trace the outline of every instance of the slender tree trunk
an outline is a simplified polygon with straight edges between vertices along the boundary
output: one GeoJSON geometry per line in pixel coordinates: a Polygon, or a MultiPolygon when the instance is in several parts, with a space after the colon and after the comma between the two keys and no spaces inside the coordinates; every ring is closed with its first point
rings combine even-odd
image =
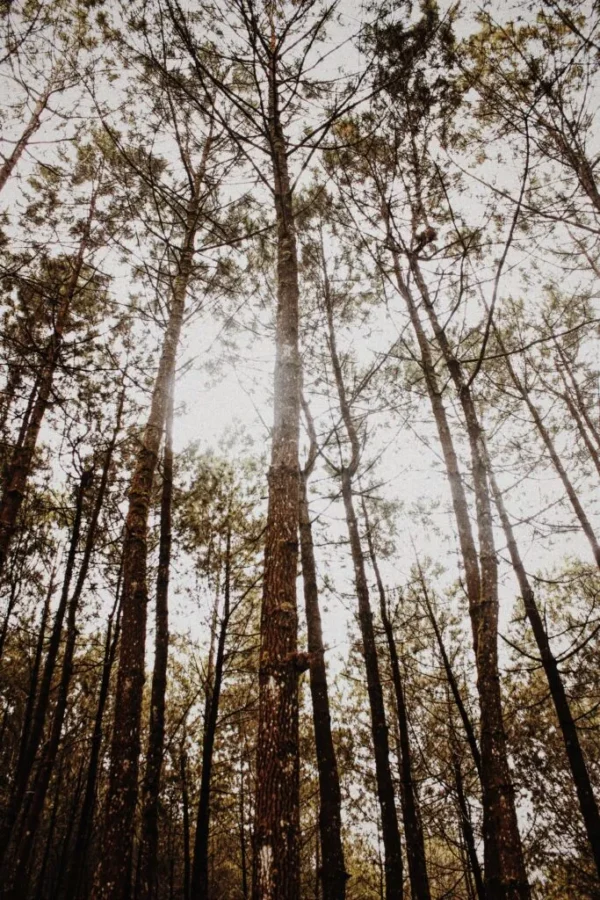
{"type": "Polygon", "coordinates": [[[529,412],[567,495],[576,516],[592,550],[596,563],[600,568],[600,547],[591,524],[580,502],[576,491],[567,473],[557,452],[549,432],[544,423],[539,411],[533,402],[529,392],[517,374],[509,355],[505,351],[504,344],[496,328],[495,335],[501,350],[505,355],[505,364],[515,387],[521,396],[529,412]]]}
{"type": "Polygon", "coordinates": [[[96,194],[96,189],[92,195],[87,219],[69,280],[61,291],[61,297],[55,319],[53,333],[47,346],[41,366],[34,402],[23,439],[14,449],[4,482],[0,504],[0,576],[3,571],[7,560],[10,546],[16,530],[17,518],[21,507],[32,466],[40,429],[47,409],[56,370],[58,366],[65,332],[73,299],[76,293],[85,257],[90,241],[91,228],[95,216],[96,194]]]}
{"type": "Polygon", "coordinates": [[[462,723],[476,769],[480,778],[482,767],[481,756],[474,728],[464,702],[446,650],[441,632],[434,612],[430,602],[424,578],[421,573],[421,581],[427,614],[433,628],[440,654],[446,678],[462,723]]]}
{"type": "Polygon", "coordinates": [[[189,807],[189,796],[187,782],[187,758],[183,744],[180,755],[180,769],[183,815],[183,850],[184,870],[183,893],[183,900],[190,900],[191,862],[190,822],[189,807]]]}
{"type": "Polygon", "coordinates": [[[225,561],[224,600],[215,661],[214,676],[203,734],[202,755],[202,768],[191,878],[191,900],[202,900],[208,896],[209,888],[209,848],[210,826],[210,794],[214,745],[218,719],[220,696],[222,686],[226,644],[231,608],[231,524],[229,521],[226,539],[225,561]]]}
{"type": "MultiPolygon", "coordinates": [[[[66,714],[70,684],[72,679],[77,632],[77,619],[81,598],[94,551],[98,524],[105,500],[113,454],[119,436],[125,393],[123,389],[118,405],[115,428],[106,452],[101,476],[88,528],[84,550],[73,594],[68,605],[66,636],[61,673],[50,736],[41,761],[34,784],[32,801],[28,811],[24,837],[18,851],[15,867],[15,889],[17,897],[26,893],[29,862],[53,769],[59,748],[64,720],[66,714]]],[[[87,470],[81,475],[80,494],[82,498],[93,477],[93,471],[87,470]]]]}
{"type": "Polygon", "coordinates": [[[120,629],[121,587],[121,571],[117,586],[115,603],[108,620],[103,657],[102,674],[91,742],[91,749],[87,772],[85,789],[75,842],[71,872],[65,892],[65,900],[76,900],[84,871],[94,816],[100,755],[103,737],[103,724],[106,705],[108,699],[111,673],[116,653],[120,629]]]}
{"type": "Polygon", "coordinates": [[[244,750],[242,749],[240,760],[240,781],[239,804],[239,826],[240,846],[241,864],[242,894],[243,900],[248,900],[249,896],[246,832],[245,818],[246,816],[245,793],[244,760],[244,750]]]}
{"type": "Polygon", "coordinates": [[[354,567],[355,586],[358,600],[358,614],[363,646],[371,719],[371,725],[375,759],[377,791],[381,813],[381,821],[385,858],[385,900],[396,900],[403,897],[402,862],[401,842],[395,803],[395,795],[389,756],[389,739],[379,667],[373,621],[362,550],[353,500],[352,484],[348,469],[343,469],[342,474],[342,495],[344,503],[351,551],[354,567]]]}
{"type": "Polygon", "coordinates": [[[339,472],[354,571],[354,578],[358,604],[358,614],[367,681],[375,762],[377,791],[381,815],[381,823],[385,857],[385,884],[386,900],[400,900],[403,896],[402,856],[400,835],[389,755],[389,737],[380,675],[372,613],[363,554],[354,504],[352,479],[358,468],[360,457],[360,445],[347,396],[336,343],[333,312],[333,305],[324,253],[323,240],[321,233],[321,254],[323,274],[323,297],[326,311],[328,340],[331,360],[342,418],[351,447],[351,459],[348,466],[343,466],[339,472]]]}
{"type": "Polygon", "coordinates": [[[553,341],[562,364],[562,369],[560,373],[566,388],[566,378],[564,374],[566,372],[577,402],[577,407],[595,441],[598,448],[600,448],[600,433],[590,414],[581,390],[567,356],[556,339],[553,341]]]}
{"type": "Polygon", "coordinates": [[[418,800],[412,772],[413,766],[408,717],[397,649],[392,623],[388,612],[386,595],[378,564],[366,506],[363,498],[363,508],[369,552],[378,590],[380,602],[380,612],[388,647],[399,730],[402,785],[401,799],[411,892],[413,900],[430,900],[431,896],[427,870],[424,838],[418,805],[418,800]]]}
{"type": "Polygon", "coordinates": [[[567,756],[588,838],[598,873],[600,878],[600,815],[589,773],[564,685],[535,597],[519,552],[512,525],[505,507],[503,498],[490,466],[490,478],[495,501],[501,520],[513,566],[519,585],[526,613],[532,629],[549,686],[550,692],[561,731],[567,756]]]}
{"type": "Polygon", "coordinates": [[[297,612],[296,583],[298,552],[299,468],[298,456],[301,370],[298,341],[299,290],[296,236],[285,136],[280,118],[277,61],[276,51],[270,50],[269,93],[269,131],[277,229],[277,291],[276,354],[274,378],[274,423],[272,439],[260,632],[259,696],[253,871],[253,900],[298,900],[300,885],[299,839],[299,773],[298,684],[300,669],[297,642],[297,612]]]}
{"type": "Polygon", "coordinates": [[[70,544],[66,564],[63,585],[60,600],[56,611],[36,702],[31,715],[31,724],[24,723],[25,732],[22,737],[12,790],[0,838],[0,857],[4,863],[13,834],[14,827],[21,811],[26,790],[39,746],[42,738],[49,705],[53,678],[60,646],[64,619],[68,604],[69,591],[74,571],[76,554],[80,536],[86,482],[82,478],[76,493],[76,504],[70,544]]]}
{"type": "Polygon", "coordinates": [[[321,850],[321,866],[319,872],[322,885],[323,900],[344,900],[347,875],[345,869],[341,830],[341,794],[338,769],[332,734],[327,681],[312,531],[307,492],[307,477],[305,473],[300,482],[300,533],[302,568],[310,663],[310,683],[317,762],[319,777],[319,830],[321,850]]]}
{"type": "Polygon", "coordinates": [[[514,788],[511,780],[503,718],[498,661],[498,567],[494,541],[491,505],[484,448],[484,438],[469,383],[464,377],[462,369],[439,322],[418,262],[414,254],[409,254],[409,263],[447,367],[455,386],[463,414],[469,441],[479,537],[479,560],[481,579],[481,592],[476,614],[477,634],[475,649],[481,717],[481,743],[486,891],[490,900],[528,900],[530,895],[514,801],[514,788]]]}
{"type": "Polygon", "coordinates": [[[158,888],[157,875],[159,829],[158,824],[160,785],[164,748],[165,716],[165,699],[167,684],[167,671],[169,640],[168,594],[172,536],[173,454],[173,427],[174,385],[172,382],[166,418],[160,525],[159,556],[156,597],[154,670],[152,679],[150,719],[145,778],[143,789],[143,808],[142,817],[140,891],[140,900],[155,900],[158,888]]]}
{"type": "Polygon", "coordinates": [[[455,748],[452,747],[452,758],[455,786],[459,809],[461,828],[469,865],[469,869],[473,879],[478,900],[486,900],[486,894],[484,881],[477,853],[474,833],[467,801],[464,790],[460,760],[455,748]]]}
{"type": "Polygon", "coordinates": [[[45,846],[39,873],[36,894],[36,898],[41,898],[45,884],[45,878],[51,849],[53,845],[56,822],[58,810],[60,803],[63,772],[62,761],[57,773],[56,784],[46,839],[45,846]]]}
{"type": "Polygon", "coordinates": [[[121,634],[106,816],[101,853],[92,891],[93,900],[128,900],[131,884],[135,812],[138,795],[138,777],[148,595],[147,578],[147,531],[152,489],[171,386],[174,377],[177,350],[182,326],[188,283],[192,274],[195,238],[198,225],[200,187],[204,180],[211,140],[210,134],[205,143],[202,161],[195,179],[193,195],[190,201],[178,269],[170,301],[169,317],[152,395],[150,410],[138,452],[128,494],[129,499],[123,551],[124,569],[121,634]]]}

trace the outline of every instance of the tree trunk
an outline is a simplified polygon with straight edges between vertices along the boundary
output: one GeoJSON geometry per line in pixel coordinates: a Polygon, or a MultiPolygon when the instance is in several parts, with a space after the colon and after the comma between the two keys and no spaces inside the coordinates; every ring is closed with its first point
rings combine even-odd
{"type": "Polygon", "coordinates": [[[503,498],[490,466],[490,478],[495,501],[500,516],[513,566],[519,585],[526,613],[532,629],[546,676],[555,710],[563,738],[566,752],[588,838],[598,873],[600,878],[600,815],[584,755],[580,743],[575,721],[572,714],[562,678],[535,598],[535,594],[526,573],[503,498]]]}
{"type": "Polygon", "coordinates": [[[310,666],[310,682],[317,763],[319,778],[319,828],[321,851],[320,877],[322,886],[323,900],[342,900],[345,896],[346,874],[341,833],[341,794],[338,769],[332,735],[327,680],[312,531],[307,491],[307,476],[305,472],[300,482],[300,514],[299,518],[302,568],[310,666]]]}
{"type": "Polygon", "coordinates": [[[401,900],[403,894],[401,842],[395,803],[395,795],[389,757],[389,741],[382,687],[380,677],[373,621],[362,550],[353,500],[351,477],[345,468],[342,472],[342,491],[354,570],[355,585],[358,601],[358,614],[363,646],[371,719],[371,725],[375,759],[377,791],[381,813],[381,821],[385,858],[385,900],[401,900]]]}
{"type": "Polygon", "coordinates": [[[461,829],[468,857],[469,867],[473,880],[478,900],[486,900],[486,894],[484,881],[476,849],[475,838],[468,805],[464,790],[460,761],[455,748],[453,746],[452,751],[453,770],[461,823],[461,829]]]}
{"type": "Polygon", "coordinates": [[[230,597],[231,587],[231,523],[228,523],[226,542],[224,596],[223,610],[220,624],[214,671],[214,677],[210,692],[210,701],[207,705],[207,714],[204,727],[202,750],[202,768],[191,879],[191,900],[201,900],[208,897],[209,883],[210,792],[214,746],[218,719],[220,696],[222,685],[226,643],[231,609],[230,597]]]}
{"type": "Polygon", "coordinates": [[[11,154],[9,155],[0,168],[0,192],[3,190],[11,174],[27,146],[32,136],[39,127],[41,120],[41,116],[47,105],[50,96],[52,92],[50,83],[35,105],[33,111],[27,124],[16,144],[11,154]]]}
{"type": "Polygon", "coordinates": [[[180,769],[183,815],[183,848],[184,870],[183,893],[183,900],[190,900],[191,857],[190,844],[190,827],[189,804],[189,798],[187,782],[187,759],[183,743],[180,755],[180,769]]]}
{"type": "Polygon", "coordinates": [[[76,503],[70,543],[61,595],[55,615],[36,703],[31,714],[31,724],[25,721],[11,794],[0,838],[0,852],[3,863],[13,835],[14,828],[22,808],[27,787],[38,749],[42,738],[49,706],[52,683],[61,640],[64,617],[67,609],[69,592],[74,570],[76,554],[80,535],[85,489],[87,485],[82,478],[76,493],[76,503]]]}
{"type": "Polygon", "coordinates": [[[392,623],[388,613],[385,591],[378,564],[366,506],[363,497],[363,511],[370,557],[376,580],[380,601],[380,612],[388,647],[400,737],[400,750],[402,783],[401,798],[411,893],[413,900],[430,900],[431,895],[427,870],[424,838],[419,811],[417,795],[412,773],[413,768],[408,717],[398,655],[392,623]]]}
{"type": "MultiPolygon", "coordinates": [[[[84,550],[73,594],[68,605],[65,646],[63,654],[62,667],[51,730],[47,746],[44,751],[34,784],[32,801],[28,811],[24,837],[19,848],[15,866],[15,889],[17,897],[26,894],[27,876],[30,858],[60,742],[67,706],[69,689],[73,673],[73,666],[77,634],[77,617],[81,598],[95,546],[98,523],[104,505],[113,455],[120,432],[125,393],[124,389],[120,396],[113,435],[106,450],[102,472],[88,528],[84,550]]],[[[82,498],[93,477],[93,470],[87,470],[82,473],[79,493],[82,498]]]]}
{"type": "Polygon", "coordinates": [[[498,662],[498,568],[494,541],[490,494],[487,475],[483,435],[469,383],[464,377],[461,365],[454,354],[444,330],[440,324],[416,257],[412,252],[409,256],[410,267],[456,390],[463,414],[469,440],[479,539],[479,560],[481,579],[480,599],[475,609],[477,638],[475,644],[478,689],[481,717],[481,746],[486,890],[489,900],[529,900],[530,895],[516,813],[503,718],[498,662]]]}
{"type": "Polygon", "coordinates": [[[195,179],[193,195],[190,201],[178,268],[170,301],[169,317],[152,395],[150,410],[138,452],[128,494],[129,500],[123,549],[124,569],[121,634],[106,816],[101,854],[92,889],[93,900],[128,900],[131,884],[135,813],[138,796],[138,776],[145,651],[148,594],[147,579],[147,531],[152,490],[170,390],[174,376],[177,350],[182,326],[188,282],[192,274],[195,238],[198,224],[200,186],[203,182],[211,143],[210,134],[205,141],[202,161],[195,179]]]}
{"type": "Polygon", "coordinates": [[[299,802],[298,665],[296,581],[298,554],[299,467],[298,456],[301,372],[298,339],[299,290],[296,236],[286,145],[279,110],[277,59],[275,51],[271,49],[269,80],[269,131],[277,229],[277,291],[276,354],[274,378],[274,421],[272,440],[260,633],[259,691],[253,881],[253,900],[298,900],[300,885],[299,839],[299,802]]]}
{"type": "Polygon", "coordinates": [[[166,418],[160,525],[159,558],[157,580],[155,626],[155,654],[151,693],[151,704],[148,745],[143,796],[141,847],[140,900],[155,900],[158,887],[157,879],[158,845],[159,832],[158,823],[160,787],[164,747],[165,717],[165,703],[169,641],[168,591],[172,536],[173,448],[172,434],[173,430],[174,384],[172,384],[169,397],[166,418]]]}
{"type": "Polygon", "coordinates": [[[75,843],[71,872],[65,893],[65,900],[76,900],[84,871],[89,841],[92,829],[96,798],[100,753],[102,747],[104,714],[109,692],[110,678],[118,643],[120,627],[121,593],[121,571],[117,586],[115,603],[108,620],[103,657],[102,674],[91,742],[91,750],[87,773],[85,789],[75,843]]]}

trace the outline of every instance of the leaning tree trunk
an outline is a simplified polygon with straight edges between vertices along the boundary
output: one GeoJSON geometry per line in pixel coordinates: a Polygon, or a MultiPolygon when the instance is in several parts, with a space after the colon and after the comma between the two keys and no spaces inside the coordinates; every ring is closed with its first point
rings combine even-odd
{"type": "Polygon", "coordinates": [[[198,225],[200,187],[203,182],[211,141],[209,136],[205,143],[202,162],[195,179],[193,195],[189,205],[178,270],[170,300],[169,316],[151,401],[150,410],[136,459],[130,484],[123,550],[124,565],[121,634],[105,825],[100,858],[92,890],[93,900],[128,900],[130,889],[134,834],[134,818],[138,795],[138,776],[148,597],[147,576],[147,532],[152,490],[171,387],[174,377],[177,351],[183,320],[188,283],[192,274],[195,238],[198,225]]]}
{"type": "Polygon", "coordinates": [[[478,691],[480,704],[485,873],[486,891],[490,900],[529,900],[530,893],[517,819],[513,787],[508,761],[508,752],[503,717],[498,660],[498,567],[494,540],[491,503],[483,441],[484,437],[468,380],[464,376],[461,364],[453,352],[444,329],[440,324],[416,256],[409,253],[410,267],[452,380],[462,409],[469,442],[479,539],[479,561],[481,577],[480,599],[475,610],[477,635],[475,645],[478,691]]]}
{"type": "Polygon", "coordinates": [[[576,789],[579,804],[597,870],[600,878],[600,815],[588,769],[579,738],[575,720],[572,714],[565,688],[535,597],[519,552],[513,529],[500,491],[490,466],[490,478],[495,501],[501,520],[513,566],[519,585],[526,613],[531,626],[548,683],[557,718],[559,723],[571,772],[576,789]]]}
{"type": "Polygon", "coordinates": [[[327,680],[312,531],[307,490],[308,474],[305,469],[300,482],[300,514],[299,518],[302,568],[310,666],[310,682],[317,763],[319,779],[319,829],[321,852],[320,878],[322,887],[323,900],[344,900],[347,876],[345,868],[341,829],[341,794],[338,768],[332,734],[327,680]]]}
{"type": "Polygon", "coordinates": [[[208,897],[209,883],[210,798],[213,757],[218,718],[220,697],[222,686],[226,644],[231,608],[231,525],[229,521],[226,539],[224,586],[224,599],[215,659],[214,674],[207,705],[207,714],[205,722],[202,749],[202,767],[191,880],[191,900],[208,897]]]}
{"type": "Polygon", "coordinates": [[[424,838],[413,775],[413,763],[407,710],[398,654],[392,623],[388,612],[386,595],[377,559],[366,506],[363,497],[363,512],[366,528],[368,547],[380,599],[380,613],[387,641],[395,698],[400,740],[401,774],[402,781],[401,800],[411,892],[413,900],[430,900],[431,896],[426,861],[424,838]]]}
{"type": "Polygon", "coordinates": [[[52,92],[51,80],[48,85],[36,103],[29,120],[11,153],[0,168],[0,192],[2,191],[26,148],[31,138],[40,126],[42,114],[47,107],[48,101],[52,92]]]}
{"type": "Polygon", "coordinates": [[[297,250],[292,193],[289,175],[286,142],[280,118],[276,54],[271,52],[269,78],[269,129],[277,230],[277,288],[276,353],[274,379],[274,421],[272,440],[260,633],[259,691],[253,881],[253,900],[298,900],[300,886],[299,834],[299,774],[298,685],[301,659],[297,651],[297,609],[296,586],[298,551],[299,467],[298,457],[301,373],[298,339],[299,293],[297,250]]]}
{"type": "Polygon", "coordinates": [[[155,622],[155,654],[151,693],[149,735],[143,791],[139,900],[155,900],[158,888],[157,876],[159,831],[158,824],[159,801],[164,745],[165,721],[165,703],[169,641],[169,626],[168,597],[172,536],[173,456],[173,440],[174,384],[171,384],[166,419],[160,523],[159,556],[157,580],[155,622]]]}

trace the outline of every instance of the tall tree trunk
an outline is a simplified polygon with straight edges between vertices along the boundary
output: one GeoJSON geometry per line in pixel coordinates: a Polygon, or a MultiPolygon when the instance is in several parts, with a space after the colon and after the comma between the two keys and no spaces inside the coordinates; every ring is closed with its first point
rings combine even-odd
{"type": "Polygon", "coordinates": [[[519,552],[513,529],[500,491],[490,466],[490,478],[495,501],[501,520],[513,566],[519,585],[526,613],[532,629],[546,676],[555,710],[563,738],[566,752],[588,838],[598,873],[600,878],[600,815],[589,773],[564,685],[557,661],[552,651],[549,639],[535,597],[519,552]]]}
{"type": "Polygon", "coordinates": [[[595,441],[598,448],[600,448],[600,432],[597,427],[591,416],[580,387],[570,362],[565,352],[560,346],[558,341],[554,338],[554,345],[562,363],[561,376],[566,387],[566,377],[564,373],[566,372],[571,386],[577,402],[577,407],[595,441]]]}
{"type": "Polygon", "coordinates": [[[483,443],[484,437],[470,387],[470,381],[465,379],[461,364],[455,355],[437,315],[415,254],[409,253],[409,264],[460,402],[469,441],[479,540],[479,560],[481,580],[480,600],[477,606],[477,634],[475,649],[481,718],[481,744],[486,892],[490,900],[528,900],[530,893],[517,819],[503,718],[498,661],[498,567],[494,541],[491,502],[483,443]]]}
{"type": "MultiPolygon", "coordinates": [[[[113,454],[120,432],[125,393],[123,388],[119,399],[114,430],[105,454],[102,472],[87,532],[83,554],[74,590],[68,605],[65,646],[63,653],[62,666],[51,730],[47,746],[44,750],[34,784],[32,800],[27,815],[24,837],[19,847],[14,869],[16,897],[25,895],[30,855],[32,850],[53,768],[59,748],[64,720],[66,714],[70,684],[72,679],[77,632],[77,619],[81,598],[95,547],[97,529],[101,512],[104,506],[113,454]]],[[[81,498],[92,480],[94,471],[88,470],[82,473],[80,488],[81,498]]]]}
{"type": "Polygon", "coordinates": [[[10,546],[16,530],[17,518],[21,507],[32,466],[40,429],[47,409],[56,370],[58,366],[66,328],[73,299],[76,293],[90,239],[92,225],[95,215],[97,189],[93,190],[89,210],[69,281],[61,291],[61,297],[56,314],[53,331],[45,351],[35,393],[35,398],[24,436],[14,449],[5,477],[0,504],[0,576],[3,571],[7,560],[10,546]]]}
{"type": "Polygon", "coordinates": [[[184,745],[185,741],[184,737],[180,754],[180,770],[183,816],[183,854],[184,868],[183,891],[183,900],[190,900],[191,860],[190,824],[189,805],[189,798],[187,778],[187,758],[184,745]]]}
{"type": "Polygon", "coordinates": [[[202,748],[202,768],[191,878],[191,899],[198,900],[208,897],[209,883],[210,794],[214,745],[217,727],[220,697],[222,686],[226,644],[231,608],[231,522],[228,522],[226,539],[224,589],[224,599],[215,660],[214,677],[211,687],[204,728],[202,748]]]}
{"type": "Polygon", "coordinates": [[[299,291],[296,236],[286,143],[280,118],[277,55],[273,46],[270,55],[268,119],[277,230],[277,288],[276,353],[274,379],[274,422],[272,439],[260,632],[259,691],[253,881],[253,900],[298,900],[300,885],[299,839],[299,773],[298,686],[300,668],[297,644],[297,609],[296,586],[298,551],[299,467],[298,457],[301,373],[298,340],[299,291]]]}
{"type": "Polygon", "coordinates": [[[412,772],[413,766],[408,717],[397,649],[392,623],[388,612],[386,595],[377,560],[366,504],[363,497],[363,512],[366,528],[368,547],[380,599],[380,613],[387,641],[395,698],[400,740],[401,774],[402,780],[401,799],[411,892],[413,900],[430,900],[431,896],[426,861],[424,837],[418,805],[418,800],[412,772]]]}
{"type": "MultiPolygon", "coordinates": [[[[451,751],[455,786],[459,810],[461,828],[469,865],[469,869],[473,879],[478,900],[486,900],[486,894],[484,881],[476,849],[475,837],[468,805],[465,794],[459,756],[453,744],[451,751]]],[[[454,740],[451,734],[450,741],[454,740]]]]}
{"type": "Polygon", "coordinates": [[[353,562],[355,587],[358,603],[358,614],[367,681],[376,774],[377,792],[381,815],[381,824],[385,857],[384,863],[386,900],[400,900],[403,896],[402,856],[401,843],[389,754],[389,737],[379,667],[373,620],[363,554],[354,504],[352,479],[358,469],[360,457],[360,445],[347,396],[336,343],[333,312],[333,305],[324,253],[323,239],[321,234],[321,253],[323,276],[323,296],[325,307],[329,348],[342,419],[351,447],[351,458],[348,466],[343,466],[339,472],[351,553],[353,562]]]}
{"type": "Polygon", "coordinates": [[[93,900],[128,900],[131,884],[135,810],[137,805],[142,701],[145,674],[144,669],[148,594],[147,579],[147,532],[152,489],[171,386],[174,376],[177,351],[183,320],[188,283],[192,274],[195,238],[198,226],[200,187],[203,183],[212,139],[210,133],[205,142],[202,161],[195,178],[193,194],[189,204],[178,268],[170,301],[169,316],[152,395],[150,410],[136,459],[128,495],[129,500],[123,549],[124,569],[121,634],[106,815],[101,854],[92,889],[93,900]]]}
{"type": "Polygon", "coordinates": [[[173,452],[174,383],[171,383],[166,419],[160,523],[159,556],[157,580],[155,624],[155,652],[152,682],[149,733],[143,796],[141,847],[140,900],[155,900],[158,888],[157,873],[159,828],[158,823],[160,787],[164,747],[165,717],[165,703],[169,641],[168,591],[172,536],[173,452]]]}
{"type": "Polygon", "coordinates": [[[72,866],[65,893],[65,900],[76,900],[85,868],[88,847],[93,824],[100,756],[102,746],[104,714],[109,693],[110,678],[118,644],[120,629],[122,565],[116,590],[115,603],[109,616],[105,640],[101,680],[91,741],[91,747],[84,793],[74,848],[72,866]]]}
{"type": "Polygon", "coordinates": [[[317,581],[317,576],[307,488],[307,482],[316,452],[316,439],[309,413],[311,444],[310,463],[305,468],[300,481],[300,507],[299,522],[302,569],[310,667],[310,682],[317,763],[319,778],[319,829],[321,852],[321,864],[319,872],[322,886],[323,900],[344,900],[347,876],[345,867],[341,831],[341,794],[338,769],[332,734],[327,679],[317,581]]]}
{"type": "Polygon", "coordinates": [[[12,789],[0,837],[0,857],[4,863],[18,817],[21,811],[26,790],[39,746],[42,738],[50,700],[52,683],[60,646],[64,619],[67,608],[71,582],[74,573],[75,561],[80,535],[85,491],[87,484],[82,477],[76,493],[76,500],[74,518],[61,595],[55,615],[36,702],[31,714],[31,724],[25,721],[12,789]]]}

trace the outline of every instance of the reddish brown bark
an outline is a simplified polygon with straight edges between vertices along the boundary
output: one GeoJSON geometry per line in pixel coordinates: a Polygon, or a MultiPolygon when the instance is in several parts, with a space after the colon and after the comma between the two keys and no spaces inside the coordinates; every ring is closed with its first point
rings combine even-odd
{"type": "Polygon", "coordinates": [[[35,104],[31,115],[28,122],[16,143],[11,154],[7,158],[0,168],[0,192],[2,191],[28,144],[32,136],[39,127],[41,123],[41,116],[47,106],[52,90],[52,86],[50,82],[35,104]]]}
{"type": "Polygon", "coordinates": [[[253,900],[299,900],[299,777],[297,612],[296,583],[298,552],[299,466],[298,457],[301,370],[298,342],[299,283],[295,226],[285,137],[280,119],[277,54],[272,48],[270,52],[268,121],[277,229],[277,291],[276,352],[274,379],[274,421],[272,440],[260,633],[259,700],[253,870],[253,900]]]}
{"type": "Polygon", "coordinates": [[[131,887],[135,808],[137,803],[142,699],[145,674],[144,669],[148,592],[147,581],[147,536],[150,501],[169,396],[175,370],[176,356],[183,319],[188,282],[192,274],[195,238],[198,225],[200,187],[203,183],[211,141],[209,136],[205,143],[203,159],[195,179],[193,195],[189,203],[186,223],[176,276],[170,300],[168,322],[164,338],[147,421],[141,440],[129,489],[129,503],[125,526],[121,638],[117,679],[106,816],[101,855],[92,890],[93,900],[127,900],[131,887]]]}

